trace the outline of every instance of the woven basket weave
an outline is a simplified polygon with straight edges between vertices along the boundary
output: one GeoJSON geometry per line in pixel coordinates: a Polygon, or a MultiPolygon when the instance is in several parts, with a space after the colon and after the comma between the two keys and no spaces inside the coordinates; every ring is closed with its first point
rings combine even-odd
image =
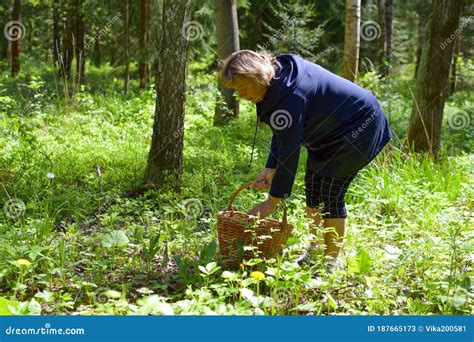
{"type": "Polygon", "coordinates": [[[219,211],[217,214],[217,228],[219,247],[225,263],[228,268],[237,268],[243,259],[247,260],[255,257],[270,258],[274,257],[281,252],[293,228],[287,221],[287,208],[283,200],[283,217],[282,222],[274,219],[267,218],[259,220],[255,216],[251,216],[246,213],[232,210],[232,205],[237,195],[244,189],[249,187],[254,183],[250,182],[239,187],[230,198],[228,205],[225,211],[219,211]],[[255,247],[251,250],[244,250],[244,246],[248,246],[255,247]]]}

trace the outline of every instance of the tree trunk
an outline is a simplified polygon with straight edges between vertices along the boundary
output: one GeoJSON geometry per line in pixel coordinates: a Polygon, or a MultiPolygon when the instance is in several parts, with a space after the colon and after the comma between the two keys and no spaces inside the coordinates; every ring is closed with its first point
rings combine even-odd
{"type": "MultiPolygon", "coordinates": [[[[5,60],[9,59],[8,58],[9,41],[6,36],[5,34],[0,34],[0,45],[1,43],[0,52],[0,59],[5,60]]],[[[10,17],[8,13],[10,11],[4,11],[0,17],[1,23],[1,27],[5,28],[6,24],[10,21],[10,17]]]]}
{"type": "Polygon", "coordinates": [[[2,44],[0,52],[0,57],[2,60],[6,60],[8,57],[8,52],[9,42],[3,34],[1,37],[0,35],[0,39],[2,43],[2,44]]]}
{"type": "Polygon", "coordinates": [[[415,79],[418,72],[419,67],[421,58],[422,48],[426,38],[428,28],[427,19],[431,11],[432,5],[429,0],[419,0],[419,5],[415,8],[418,16],[418,37],[416,53],[415,70],[415,79]]]}
{"type": "Polygon", "coordinates": [[[361,4],[360,0],[346,0],[345,9],[345,27],[344,46],[343,69],[343,77],[351,81],[355,80],[357,76],[359,59],[360,41],[360,26],[361,4]]]}
{"type": "Polygon", "coordinates": [[[386,0],[385,2],[386,8],[385,12],[386,20],[385,22],[386,26],[386,53],[385,51],[387,66],[385,70],[385,75],[388,75],[390,70],[390,66],[392,54],[393,31],[393,13],[394,11],[393,0],[386,0]]]}
{"type": "Polygon", "coordinates": [[[149,80],[149,68],[147,54],[148,47],[149,41],[149,0],[139,0],[139,64],[139,69],[140,87],[141,89],[145,88],[149,80]]]}
{"type": "Polygon", "coordinates": [[[458,58],[460,55],[460,50],[462,38],[462,34],[460,33],[456,38],[454,50],[453,59],[451,65],[450,82],[449,95],[453,95],[456,90],[457,82],[457,62],[458,58]]]}
{"type": "Polygon", "coordinates": [[[163,0],[163,17],[159,51],[158,52],[158,67],[156,87],[157,95],[152,140],[148,158],[148,163],[145,172],[145,180],[154,184],[162,184],[171,177],[172,184],[177,188],[179,183],[182,167],[185,104],[186,74],[188,43],[182,32],[185,23],[188,19],[191,0],[163,0]]]}
{"type": "Polygon", "coordinates": [[[415,77],[417,75],[420,63],[422,50],[426,34],[426,27],[425,18],[421,16],[420,15],[418,26],[419,24],[418,31],[418,38],[416,54],[415,69],[415,77]]]}
{"type": "MultiPolygon", "coordinates": [[[[234,52],[239,50],[239,35],[236,0],[215,0],[216,20],[217,43],[218,59],[223,60],[234,52]]],[[[215,108],[214,125],[219,125],[225,123],[230,117],[238,117],[239,113],[239,103],[232,89],[225,88],[223,84],[218,79],[218,89],[224,103],[218,100],[215,108]]]]}
{"type": "Polygon", "coordinates": [[[101,59],[100,40],[100,35],[98,32],[100,31],[98,31],[94,39],[94,40],[93,61],[95,66],[99,68],[101,65],[101,59]]]}
{"type": "Polygon", "coordinates": [[[118,47],[120,42],[120,45],[122,41],[121,37],[118,41],[115,36],[110,37],[110,42],[108,45],[108,58],[109,56],[108,63],[114,68],[119,58],[118,55],[118,47]]]}
{"type": "MultiPolygon", "coordinates": [[[[13,78],[19,73],[20,69],[20,63],[19,59],[20,53],[20,47],[21,37],[24,33],[22,30],[22,25],[17,25],[19,26],[15,28],[21,30],[16,32],[15,37],[12,36],[11,41],[11,51],[12,49],[11,58],[11,74],[13,78]]],[[[21,0],[14,0],[12,20],[15,22],[20,23],[21,0]]]]}
{"type": "Polygon", "coordinates": [[[264,28],[265,30],[264,23],[265,5],[262,1],[251,2],[251,10],[255,17],[255,28],[252,48],[257,50],[259,44],[262,44],[264,39],[264,28]]]}
{"type": "Polygon", "coordinates": [[[75,7],[73,3],[67,3],[67,20],[65,24],[65,29],[63,30],[65,34],[63,40],[64,44],[64,48],[61,69],[61,73],[64,79],[69,79],[71,75],[71,69],[72,63],[74,56],[74,43],[75,21],[75,7]]]}
{"type": "Polygon", "coordinates": [[[76,15],[75,36],[75,45],[76,67],[76,76],[78,86],[83,83],[85,72],[85,25],[82,13],[82,0],[75,0],[76,15]]]}
{"type": "MultiPolygon", "coordinates": [[[[0,55],[2,60],[7,60],[8,56],[9,41],[8,40],[5,36],[6,35],[1,35],[0,38],[1,43],[2,43],[0,51],[0,55]]],[[[4,27],[7,21],[6,20],[3,26],[2,24],[2,27],[4,27]]]]}
{"type": "MultiPolygon", "coordinates": [[[[150,68],[153,66],[151,66],[150,57],[151,59],[149,52],[152,47],[151,48],[152,42],[152,38],[150,29],[148,29],[147,32],[147,37],[146,58],[146,69],[145,82],[146,84],[150,84],[151,80],[151,72],[150,68]]],[[[147,22],[149,26],[151,21],[150,19],[152,15],[153,11],[152,2],[149,0],[147,0],[147,5],[146,9],[147,15],[147,22]]]]}
{"type": "Polygon", "coordinates": [[[126,3],[124,7],[124,30],[125,28],[124,36],[125,58],[124,84],[124,92],[126,95],[129,91],[129,61],[130,57],[129,40],[129,0],[126,0],[126,3]]]}
{"type": "Polygon", "coordinates": [[[60,61],[61,47],[61,23],[60,25],[61,19],[61,0],[54,0],[53,7],[53,59],[55,63],[59,63],[60,61]]]}
{"type": "Polygon", "coordinates": [[[391,60],[392,49],[393,31],[393,0],[379,0],[379,21],[381,29],[380,42],[380,49],[379,60],[380,70],[385,77],[389,74],[389,67],[391,60]]]}
{"type": "Polygon", "coordinates": [[[417,77],[412,114],[407,137],[408,148],[416,152],[421,151],[427,151],[431,155],[435,157],[439,148],[444,105],[446,96],[446,88],[449,87],[448,79],[454,46],[454,42],[450,37],[458,28],[464,0],[435,0],[433,5],[429,20],[429,27],[423,48],[417,77]]]}

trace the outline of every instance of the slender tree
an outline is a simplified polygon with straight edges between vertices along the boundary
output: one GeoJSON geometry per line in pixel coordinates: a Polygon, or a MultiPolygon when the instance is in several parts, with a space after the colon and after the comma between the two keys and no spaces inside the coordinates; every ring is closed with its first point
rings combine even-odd
{"type": "Polygon", "coordinates": [[[255,29],[254,44],[255,49],[259,43],[260,44],[261,44],[263,40],[264,26],[264,9],[262,5],[259,1],[255,2],[252,2],[252,9],[255,9],[254,15],[255,17],[255,29]]]}
{"type": "Polygon", "coordinates": [[[381,67],[382,74],[386,76],[389,72],[389,67],[391,60],[392,51],[393,31],[393,0],[379,0],[379,21],[381,29],[380,42],[380,46],[379,63],[381,67]]]}
{"type": "Polygon", "coordinates": [[[83,0],[75,0],[75,6],[76,11],[75,18],[75,47],[76,69],[76,78],[77,84],[81,84],[83,81],[85,73],[85,24],[82,9],[83,0]]]}
{"type": "MultiPolygon", "coordinates": [[[[19,73],[20,69],[20,59],[19,61],[20,53],[20,48],[21,38],[22,32],[17,32],[18,36],[11,42],[11,74],[13,78],[19,73]]],[[[12,20],[15,22],[20,22],[21,0],[14,0],[12,20]]]]}
{"type": "Polygon", "coordinates": [[[61,66],[61,73],[64,79],[70,78],[71,74],[71,69],[73,58],[74,60],[75,20],[76,11],[75,4],[75,0],[70,1],[66,3],[66,11],[67,15],[63,30],[64,34],[63,40],[64,44],[63,56],[61,66]]]}
{"type": "Polygon", "coordinates": [[[450,84],[449,95],[451,95],[456,91],[457,83],[457,62],[461,52],[462,38],[462,34],[460,33],[456,38],[453,56],[453,59],[451,65],[450,80],[450,84]]]}
{"type": "Polygon", "coordinates": [[[439,148],[444,105],[447,92],[449,71],[454,49],[454,42],[450,37],[458,29],[464,0],[434,0],[433,9],[429,18],[429,27],[427,31],[427,36],[422,51],[419,68],[416,79],[416,87],[414,97],[414,101],[407,139],[408,147],[416,151],[427,151],[431,155],[435,156],[439,148]]]}
{"type": "MultiPolygon", "coordinates": [[[[8,56],[9,41],[8,40],[5,34],[0,34],[0,59],[7,60],[8,56]]],[[[0,5],[0,9],[1,9],[0,13],[1,27],[3,27],[3,29],[9,20],[10,22],[9,11],[6,10],[6,4],[2,5],[0,5]]]]}
{"type": "Polygon", "coordinates": [[[94,45],[92,57],[94,65],[97,67],[100,67],[101,65],[101,53],[100,44],[101,38],[98,30],[94,39],[94,45]]]}
{"type": "Polygon", "coordinates": [[[58,63],[60,62],[61,46],[61,0],[54,0],[53,5],[53,60],[58,63]]]}
{"type": "MultiPolygon", "coordinates": [[[[239,50],[239,35],[237,15],[237,9],[236,0],[215,0],[216,21],[217,43],[218,57],[221,61],[234,52],[239,50]]],[[[237,117],[239,113],[239,103],[233,91],[227,88],[218,80],[218,86],[219,92],[224,102],[218,101],[215,109],[214,124],[219,125],[225,122],[230,117],[237,117]]]]}
{"type": "Polygon", "coordinates": [[[129,70],[130,51],[129,42],[129,0],[125,0],[124,13],[123,12],[124,20],[124,38],[125,56],[125,60],[124,83],[124,91],[126,95],[129,91],[129,77],[130,79],[129,70]]]}
{"type": "Polygon", "coordinates": [[[358,72],[360,41],[360,26],[361,4],[361,0],[346,0],[345,7],[345,25],[344,46],[343,69],[343,77],[351,81],[356,79],[358,72]]]}
{"type": "Polygon", "coordinates": [[[174,184],[179,184],[182,167],[185,102],[186,74],[188,47],[188,40],[185,38],[191,0],[163,0],[163,20],[158,55],[158,68],[156,80],[156,104],[152,140],[148,158],[148,163],[145,172],[145,180],[154,184],[161,184],[171,177],[173,182],[178,181],[174,184]]]}
{"type": "Polygon", "coordinates": [[[149,41],[149,28],[150,4],[149,0],[139,0],[139,40],[138,38],[139,46],[139,68],[140,88],[143,89],[149,81],[149,66],[147,58],[147,54],[149,41]]]}

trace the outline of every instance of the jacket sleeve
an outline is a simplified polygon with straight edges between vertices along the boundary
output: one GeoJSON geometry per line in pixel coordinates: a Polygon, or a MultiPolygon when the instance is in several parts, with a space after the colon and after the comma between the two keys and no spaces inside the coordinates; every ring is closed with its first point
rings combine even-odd
{"type": "Polygon", "coordinates": [[[277,138],[275,134],[273,134],[271,142],[271,147],[267,161],[266,165],[266,169],[267,168],[275,169],[277,164],[278,149],[277,146],[277,138]]]}
{"type": "Polygon", "coordinates": [[[305,116],[304,117],[305,107],[304,99],[296,95],[290,95],[273,110],[270,117],[270,125],[273,131],[276,141],[277,152],[276,165],[276,171],[272,181],[270,192],[271,196],[279,198],[290,197],[298,166],[305,116]]]}

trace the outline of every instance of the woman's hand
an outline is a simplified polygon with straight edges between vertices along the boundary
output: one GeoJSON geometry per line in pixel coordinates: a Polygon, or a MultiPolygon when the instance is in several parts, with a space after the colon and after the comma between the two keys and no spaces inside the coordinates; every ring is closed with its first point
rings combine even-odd
{"type": "Polygon", "coordinates": [[[254,182],[252,187],[259,190],[269,190],[271,186],[272,180],[275,173],[275,169],[268,168],[264,168],[259,174],[254,182]]]}
{"type": "Polygon", "coordinates": [[[281,198],[277,198],[270,195],[269,195],[268,199],[257,205],[252,208],[248,213],[250,215],[258,216],[259,214],[261,219],[265,218],[273,212],[278,204],[282,199],[281,198]]]}

